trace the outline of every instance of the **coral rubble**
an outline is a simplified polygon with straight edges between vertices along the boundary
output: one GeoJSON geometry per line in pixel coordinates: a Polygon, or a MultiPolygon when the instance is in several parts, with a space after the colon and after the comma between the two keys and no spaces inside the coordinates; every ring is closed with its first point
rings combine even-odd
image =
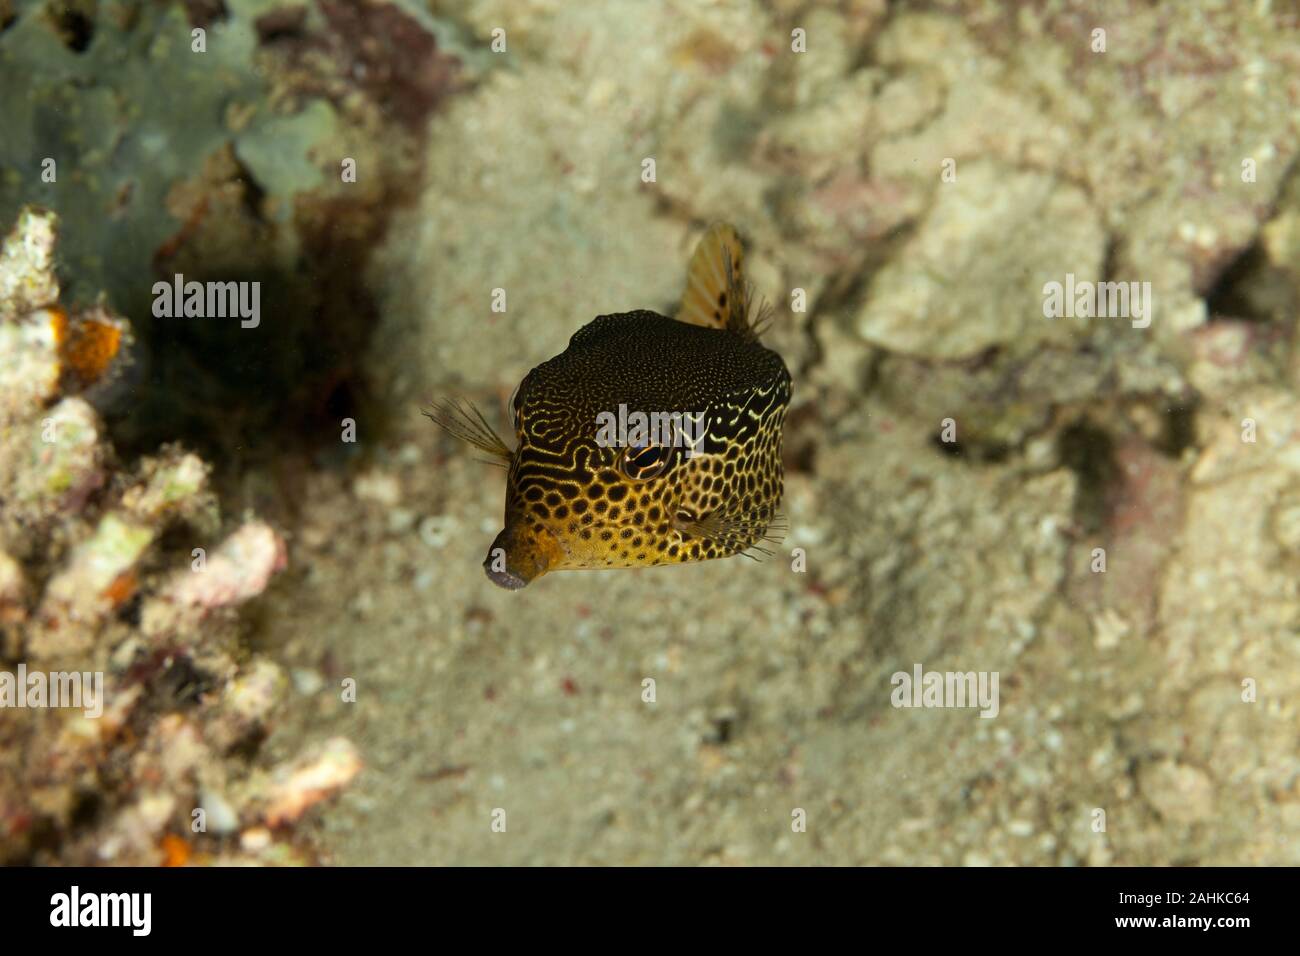
{"type": "Polygon", "coordinates": [[[129,338],[127,322],[104,307],[64,310],[54,269],[57,216],[30,206],[22,211],[0,254],[0,862],[154,864],[309,861],[313,854],[288,831],[306,809],[343,787],[361,768],[357,751],[340,737],[279,767],[261,766],[256,747],[270,731],[287,682],[280,667],[241,646],[238,608],[261,594],[287,561],[284,540],[269,524],[250,518],[225,536],[207,465],[195,455],[172,445],[130,467],[118,460],[88,393],[124,360],[118,346],[129,338]]]}

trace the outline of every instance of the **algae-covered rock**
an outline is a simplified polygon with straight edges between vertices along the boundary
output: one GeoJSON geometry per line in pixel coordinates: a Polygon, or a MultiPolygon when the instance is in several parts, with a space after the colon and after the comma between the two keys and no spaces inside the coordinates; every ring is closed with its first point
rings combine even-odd
{"type": "Polygon", "coordinates": [[[88,496],[104,484],[106,451],[101,440],[101,425],[93,408],[81,398],[64,398],[40,419],[29,423],[25,452],[14,464],[13,501],[18,507],[34,512],[64,508],[77,512],[88,496]]]}
{"type": "Polygon", "coordinates": [[[4,277],[0,286],[0,302],[4,303],[0,315],[0,322],[21,317],[38,308],[58,301],[59,289],[53,259],[58,219],[49,212],[33,207],[24,207],[0,248],[0,274],[4,277]]]}
{"type": "Polygon", "coordinates": [[[53,276],[54,218],[28,209],[0,255],[0,409],[0,748],[0,862],[155,865],[195,862],[301,862],[302,853],[271,839],[235,852],[209,837],[200,802],[213,793],[214,836],[265,825],[262,807],[296,800],[294,813],[276,809],[274,823],[283,825],[351,779],[360,768],[360,757],[303,784],[271,786],[235,745],[257,745],[287,684],[276,664],[254,657],[241,672],[237,608],[261,595],[284,564],[284,541],[267,523],[251,520],[232,530],[204,575],[190,565],[190,552],[165,539],[205,542],[220,529],[220,517],[204,461],[176,445],[168,446],[130,468],[120,463],[90,402],[68,392],[111,372],[126,322],[102,306],[72,313],[72,331],[53,276]],[[96,813],[88,822],[83,811],[85,794],[94,793],[96,813]],[[96,332],[111,331],[108,344],[76,339],[96,332]],[[149,607],[167,606],[162,627],[149,607]]]}
{"type": "Polygon", "coordinates": [[[1079,281],[1096,282],[1102,274],[1106,238],[1099,218],[1082,190],[1038,172],[1018,170],[992,161],[963,165],[955,181],[939,188],[935,206],[895,260],[876,274],[857,327],[869,343],[906,355],[941,360],[968,358],[995,347],[1020,356],[1045,346],[1069,342],[1087,334],[1086,320],[1044,316],[1044,286],[1073,274],[1079,281]]]}

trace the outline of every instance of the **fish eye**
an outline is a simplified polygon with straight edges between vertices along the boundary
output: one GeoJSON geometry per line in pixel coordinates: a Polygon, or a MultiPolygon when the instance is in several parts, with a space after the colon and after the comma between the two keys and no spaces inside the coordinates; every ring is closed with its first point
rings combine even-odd
{"type": "Polygon", "coordinates": [[[672,447],[663,445],[651,445],[639,448],[625,447],[620,457],[620,470],[629,478],[639,481],[649,480],[665,472],[673,460],[672,447]]]}

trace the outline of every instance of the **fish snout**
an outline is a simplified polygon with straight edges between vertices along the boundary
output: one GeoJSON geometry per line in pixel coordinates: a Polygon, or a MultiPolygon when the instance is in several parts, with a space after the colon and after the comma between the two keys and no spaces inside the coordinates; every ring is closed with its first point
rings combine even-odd
{"type": "Polygon", "coordinates": [[[524,528],[513,522],[507,522],[506,526],[496,537],[483,564],[486,575],[494,584],[509,590],[520,590],[554,566],[563,555],[563,550],[555,536],[543,529],[524,528]]]}

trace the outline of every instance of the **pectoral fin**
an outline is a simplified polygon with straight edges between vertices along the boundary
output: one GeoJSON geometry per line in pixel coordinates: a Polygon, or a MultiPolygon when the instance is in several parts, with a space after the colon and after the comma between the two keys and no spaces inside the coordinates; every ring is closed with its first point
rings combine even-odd
{"type": "Polygon", "coordinates": [[[442,398],[431,403],[431,407],[423,413],[448,433],[490,455],[489,463],[507,467],[513,460],[514,452],[493,428],[479,409],[471,402],[462,399],[442,398]]]}

